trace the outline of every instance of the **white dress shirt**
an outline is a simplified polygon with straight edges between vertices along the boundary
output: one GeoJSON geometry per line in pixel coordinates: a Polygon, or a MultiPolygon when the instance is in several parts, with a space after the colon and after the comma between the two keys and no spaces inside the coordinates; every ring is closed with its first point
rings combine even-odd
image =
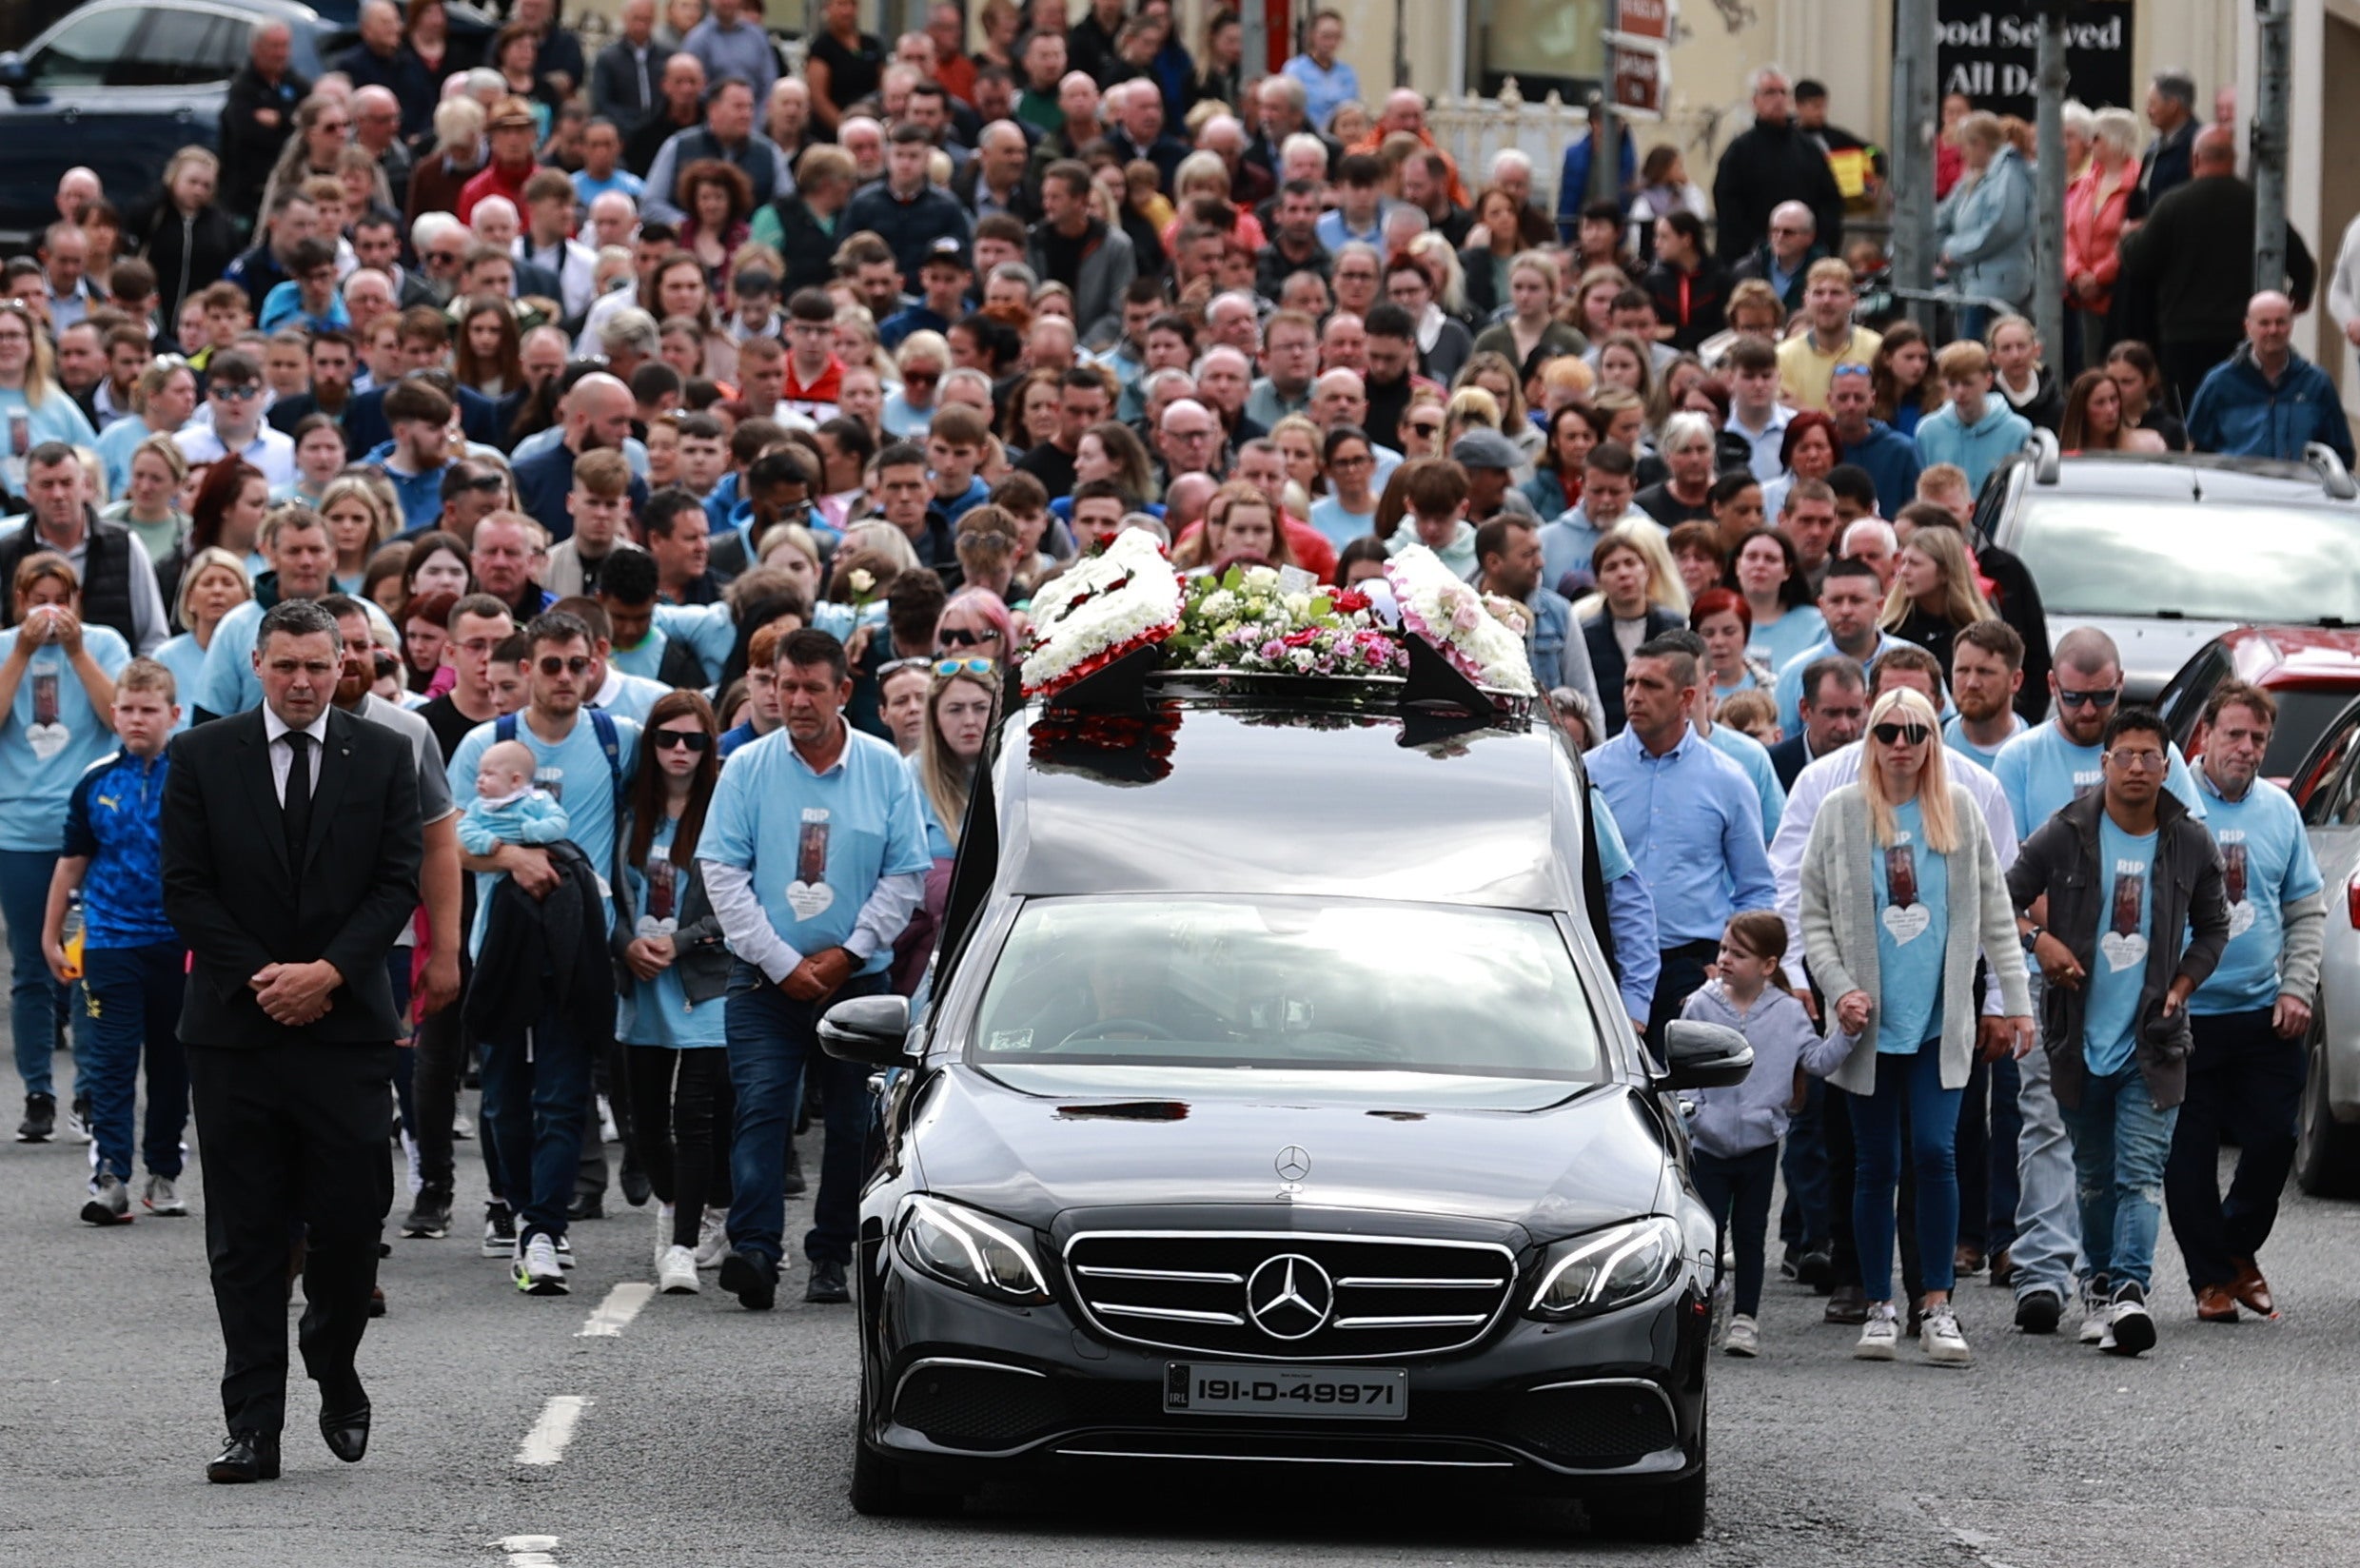
{"type": "MultiPolygon", "coordinates": [[[[287,782],[292,764],[293,745],[285,737],[294,731],[266,703],[263,709],[275,793],[284,810],[287,782]]],[[[318,718],[300,732],[312,739],[312,750],[306,760],[310,791],[316,795],[328,724],[328,713],[324,708],[318,718]]]]}
{"type": "MultiPolygon", "coordinates": [[[[1802,935],[1800,921],[1800,868],[1819,809],[1834,791],[1858,780],[1865,745],[1858,740],[1806,765],[1789,791],[1785,809],[1768,853],[1779,911],[1789,933],[1784,968],[1791,983],[1800,990],[1805,983],[1802,935]]],[[[1946,749],[1943,757],[1949,782],[1972,797],[1985,820],[1997,861],[2003,872],[2012,864],[2019,848],[2013,813],[2002,787],[1992,774],[1968,758],[1946,749]]],[[[1996,1011],[1997,993],[1995,988],[1988,992],[1984,1011],[1996,1011]]]]}

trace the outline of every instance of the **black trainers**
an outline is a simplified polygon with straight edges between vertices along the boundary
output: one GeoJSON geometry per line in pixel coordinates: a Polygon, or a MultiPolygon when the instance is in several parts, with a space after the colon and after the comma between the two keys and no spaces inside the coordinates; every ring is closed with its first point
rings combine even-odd
{"type": "Polygon", "coordinates": [[[450,1221],[450,1204],[448,1198],[428,1189],[423,1189],[414,1203],[412,1209],[403,1225],[401,1234],[406,1239],[442,1239],[448,1235],[450,1221]]]}
{"type": "Polygon", "coordinates": [[[2058,1293],[2046,1287],[2037,1287],[2019,1295],[2016,1302],[2016,1325],[2023,1332],[2034,1335],[2050,1335],[2055,1332],[2064,1313],[2064,1300],[2058,1293]]]}
{"type": "Polygon", "coordinates": [[[805,1295],[805,1302],[818,1303],[841,1303],[850,1300],[845,1264],[834,1261],[813,1260],[810,1265],[810,1275],[805,1295]]]}
{"type": "Polygon", "coordinates": [[[25,1115],[17,1130],[17,1141],[30,1144],[50,1142],[55,1135],[56,1105],[53,1094],[28,1094],[25,1115]]]}
{"type": "Polygon", "coordinates": [[[511,1262],[515,1255],[517,1235],[514,1215],[506,1204],[495,1202],[486,1204],[482,1253],[484,1257],[511,1262]]]}
{"type": "Polygon", "coordinates": [[[2114,1292],[2111,1301],[2112,1311],[2097,1347],[2105,1353],[2126,1357],[2136,1356],[2153,1347],[2156,1342],[2156,1330],[2154,1319],[2147,1308],[2144,1288],[2134,1282],[2123,1282],[2114,1292]]]}
{"type": "Polygon", "coordinates": [[[786,1196],[791,1197],[802,1195],[807,1191],[807,1184],[796,1148],[791,1141],[788,1149],[783,1189],[786,1196]]]}
{"type": "Polygon", "coordinates": [[[718,1277],[719,1287],[737,1296],[747,1310],[765,1311],[775,1307],[779,1268],[775,1262],[762,1255],[733,1252],[722,1261],[718,1277]]]}

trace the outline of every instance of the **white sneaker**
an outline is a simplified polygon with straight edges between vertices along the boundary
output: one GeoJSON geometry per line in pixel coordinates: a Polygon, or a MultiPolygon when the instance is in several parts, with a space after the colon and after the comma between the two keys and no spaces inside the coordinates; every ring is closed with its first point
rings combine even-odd
{"type": "Polygon", "coordinates": [[[1725,1354],[1739,1357],[1753,1358],[1759,1355],[1760,1347],[1759,1326],[1756,1318],[1739,1313],[1730,1320],[1722,1348],[1725,1354]]]}
{"type": "Polygon", "coordinates": [[[455,1110],[453,1120],[452,1135],[455,1141],[468,1141],[474,1138],[476,1129],[474,1121],[462,1110],[455,1110]]]}
{"type": "Polygon", "coordinates": [[[512,1267],[512,1280],[521,1292],[536,1295],[564,1295],[569,1291],[558,1255],[554,1239],[545,1233],[535,1233],[528,1242],[521,1243],[512,1267]]]}
{"type": "Polygon", "coordinates": [[[1919,1337],[1921,1349],[1929,1361],[1939,1364],[1965,1365],[1972,1362],[1972,1353],[1960,1328],[1952,1306],[1945,1303],[1927,1308],[1920,1329],[1919,1337]]]}
{"type": "Polygon", "coordinates": [[[2083,1317],[2078,1337],[2081,1343],[2094,1345],[2101,1343],[2110,1324],[2114,1312],[2114,1304],[2102,1277],[2094,1277],[2083,1284],[2081,1298],[2083,1317]]]}
{"type": "Polygon", "coordinates": [[[672,1204],[661,1204],[657,1206],[653,1255],[659,1268],[664,1255],[671,1245],[671,1238],[676,1208],[672,1204]]]}
{"type": "Polygon", "coordinates": [[[665,1250],[658,1265],[658,1281],[660,1291],[669,1294],[698,1294],[700,1287],[694,1254],[687,1246],[672,1245],[665,1250]]]}
{"type": "Polygon", "coordinates": [[[560,1266],[564,1269],[571,1269],[577,1265],[569,1236],[560,1236],[554,1239],[553,1245],[560,1266]]]}
{"type": "Polygon", "coordinates": [[[150,1173],[146,1181],[142,1201],[145,1207],[152,1213],[162,1216],[186,1216],[188,1212],[186,1203],[178,1196],[174,1183],[171,1179],[150,1173]]]}
{"type": "Polygon", "coordinates": [[[725,1212],[708,1208],[703,1212],[700,1222],[698,1245],[695,1253],[696,1265],[701,1270],[718,1268],[732,1252],[727,1234],[725,1212]]]}
{"type": "Polygon", "coordinates": [[[1896,1361],[1901,1323],[1892,1303],[1883,1303],[1871,1307],[1854,1350],[1854,1359],[1889,1362],[1896,1361]]]}
{"type": "Polygon", "coordinates": [[[608,1096],[602,1094],[596,1097],[601,1142],[607,1144],[620,1143],[620,1136],[608,1096]]]}

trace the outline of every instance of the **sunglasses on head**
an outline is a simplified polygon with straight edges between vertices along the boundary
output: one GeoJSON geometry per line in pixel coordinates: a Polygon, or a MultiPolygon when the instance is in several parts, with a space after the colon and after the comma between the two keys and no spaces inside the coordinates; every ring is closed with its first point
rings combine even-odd
{"type": "Polygon", "coordinates": [[[2114,706],[2120,697],[2122,690],[2118,687],[2097,691],[2075,692],[2060,689],[2057,694],[2060,704],[2070,708],[2092,706],[2106,708],[2114,706]]]}
{"type": "Polygon", "coordinates": [[[1931,734],[1929,729],[1921,725],[1888,722],[1875,725],[1871,732],[1881,744],[1888,746],[1906,743],[1913,746],[1925,742],[1931,734]]]}
{"type": "Polygon", "coordinates": [[[707,750],[713,737],[700,730],[685,731],[663,729],[654,732],[650,737],[651,742],[658,750],[683,749],[692,753],[701,753],[707,750]]]}
{"type": "Polygon", "coordinates": [[[541,675],[552,677],[568,673],[578,677],[587,674],[594,662],[589,657],[576,656],[569,658],[556,656],[544,656],[538,661],[541,675]]]}
{"type": "Polygon", "coordinates": [[[934,660],[921,657],[908,657],[895,659],[880,665],[877,670],[877,676],[880,680],[902,671],[927,669],[933,665],[934,660]]]}
{"type": "Polygon", "coordinates": [[[987,639],[996,641],[1000,635],[996,630],[989,629],[978,631],[963,628],[949,628],[939,632],[937,641],[945,647],[968,647],[979,645],[987,639]]]}
{"type": "Polygon", "coordinates": [[[934,672],[937,676],[950,677],[963,673],[987,677],[994,673],[995,667],[992,660],[977,657],[962,658],[943,658],[933,664],[934,672]]]}

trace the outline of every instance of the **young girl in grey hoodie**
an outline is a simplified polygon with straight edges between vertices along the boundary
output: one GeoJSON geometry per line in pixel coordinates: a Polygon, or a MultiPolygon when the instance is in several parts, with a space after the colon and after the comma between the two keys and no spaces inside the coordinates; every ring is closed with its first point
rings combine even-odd
{"type": "Polygon", "coordinates": [[[1723,1346],[1728,1354],[1750,1357],[1760,1351],[1759,1312],[1764,1278],[1766,1239],[1780,1145],[1800,1094],[1801,1071],[1823,1077],[1846,1057],[1848,1039],[1822,1039],[1780,973],[1788,944],[1782,919],[1774,911],[1759,911],[1736,914],[1723,931],[1717,961],[1718,976],[1688,997],[1682,1017],[1732,1028],[1745,1036],[1754,1052],[1754,1065],[1744,1081],[1731,1088],[1691,1091],[1698,1107],[1688,1123],[1694,1150],[1693,1176],[1701,1195],[1729,1233],[1736,1260],[1735,1309],[1723,1346]]]}

